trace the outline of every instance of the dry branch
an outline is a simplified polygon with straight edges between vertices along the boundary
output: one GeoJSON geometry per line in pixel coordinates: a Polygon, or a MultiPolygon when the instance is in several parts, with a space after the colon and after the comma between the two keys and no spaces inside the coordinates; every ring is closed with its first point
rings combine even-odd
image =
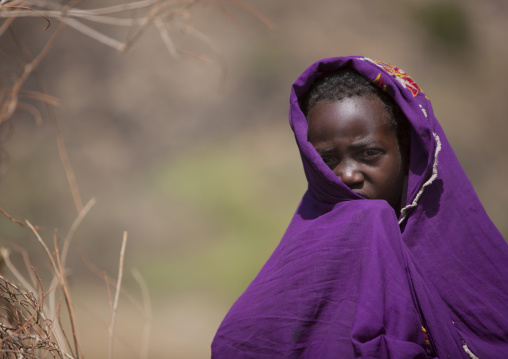
{"type": "MultiPolygon", "coordinates": [[[[31,228],[21,221],[9,215],[6,211],[1,208],[0,209],[0,213],[4,215],[6,218],[15,223],[21,226],[27,228],[31,228]]],[[[42,228],[38,226],[34,226],[35,229],[40,229],[42,228]]]]}
{"type": "Polygon", "coordinates": [[[140,359],[144,359],[148,358],[149,346],[149,341],[151,334],[151,330],[152,314],[150,294],[146,282],[141,274],[137,269],[132,269],[132,274],[138,283],[140,287],[143,300],[143,308],[144,312],[143,314],[145,322],[143,328],[143,333],[140,348],[140,359]]]}
{"type": "Polygon", "coordinates": [[[108,331],[109,333],[109,338],[110,342],[109,349],[109,358],[112,359],[113,357],[113,343],[115,322],[118,305],[119,298],[121,285],[123,274],[123,267],[124,263],[125,251],[127,239],[127,232],[124,232],[122,244],[120,253],[119,270],[115,296],[113,304],[111,311],[111,315],[109,327],[108,331]]]}

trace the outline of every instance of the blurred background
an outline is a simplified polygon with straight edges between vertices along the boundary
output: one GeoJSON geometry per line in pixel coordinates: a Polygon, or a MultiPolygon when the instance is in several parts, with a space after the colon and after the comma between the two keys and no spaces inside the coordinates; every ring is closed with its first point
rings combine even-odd
{"type": "MultiPolygon", "coordinates": [[[[97,201],[74,235],[69,262],[69,283],[78,319],[78,332],[87,358],[107,358],[108,297],[105,282],[86,266],[86,261],[116,277],[123,231],[128,231],[124,281],[124,290],[141,303],[141,292],[130,271],[136,268],[147,282],[151,299],[151,328],[149,354],[151,358],[209,358],[210,344],[223,316],[260,269],[281,238],[307,186],[287,118],[290,85],[304,69],[319,58],[347,55],[362,55],[396,65],[411,75],[431,100],[436,114],[485,208],[504,237],[508,239],[508,160],[507,122],[508,104],[508,3],[503,0],[474,1],[330,0],[245,0],[273,22],[273,29],[233,0],[221,2],[227,14],[214,2],[198,2],[184,13],[184,22],[207,38],[175,30],[171,35],[178,48],[200,56],[172,56],[154,27],[149,27],[127,53],[120,53],[72,29],[65,27],[38,68],[50,94],[61,101],[55,111],[84,204],[94,197],[97,201]]],[[[58,151],[56,135],[46,111],[41,105],[42,123],[38,124],[33,115],[20,109],[0,129],[2,145],[8,157],[2,160],[4,173],[0,180],[0,207],[16,218],[44,227],[40,232],[45,241],[52,242],[54,229],[65,235],[77,214],[58,151]]],[[[124,296],[119,304],[115,357],[138,358],[144,322],[139,310],[124,296]]],[[[32,233],[0,216],[0,244],[26,248],[40,273],[49,271],[32,233]]],[[[19,39],[37,54],[59,24],[55,19],[47,31],[42,17],[18,19],[11,25],[19,39]]],[[[0,39],[0,65],[3,76],[19,72],[6,55],[16,53],[16,40],[6,32],[0,39]]],[[[80,8],[93,8],[119,4],[123,1],[81,1],[80,8]]],[[[126,34],[102,24],[100,30],[120,38],[126,34]]],[[[27,88],[36,88],[36,79],[28,79],[27,88]]]]}

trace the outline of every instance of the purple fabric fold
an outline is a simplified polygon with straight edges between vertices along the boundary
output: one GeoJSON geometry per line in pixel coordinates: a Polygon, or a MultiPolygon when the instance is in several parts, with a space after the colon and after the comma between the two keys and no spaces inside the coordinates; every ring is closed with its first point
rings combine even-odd
{"type": "Polygon", "coordinates": [[[480,358],[504,358],[508,352],[508,246],[485,212],[434,115],[428,98],[407,74],[394,66],[357,56],[321,60],[308,68],[293,84],[290,102],[290,121],[300,152],[309,187],[279,245],[254,280],[226,315],[212,343],[212,358],[470,358],[473,354],[480,358]],[[411,147],[407,205],[399,222],[394,210],[384,200],[368,200],[361,198],[344,185],[324,163],[307,139],[307,121],[299,106],[315,78],[344,66],[351,67],[392,96],[411,123],[411,147]]]}

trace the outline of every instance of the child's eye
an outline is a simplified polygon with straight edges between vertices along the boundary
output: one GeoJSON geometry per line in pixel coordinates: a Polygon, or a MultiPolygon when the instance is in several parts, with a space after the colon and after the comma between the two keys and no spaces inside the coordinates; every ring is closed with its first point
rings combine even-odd
{"type": "Polygon", "coordinates": [[[367,159],[375,157],[381,154],[383,152],[377,149],[367,149],[363,151],[362,151],[360,155],[361,158],[363,158],[367,159]]]}
{"type": "Polygon", "coordinates": [[[322,158],[326,165],[330,167],[334,164],[335,160],[335,158],[331,156],[322,156],[322,158]]]}

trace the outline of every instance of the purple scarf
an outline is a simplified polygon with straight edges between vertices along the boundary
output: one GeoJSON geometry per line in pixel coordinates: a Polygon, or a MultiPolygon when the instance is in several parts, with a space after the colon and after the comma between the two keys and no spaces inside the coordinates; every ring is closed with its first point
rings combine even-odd
{"type": "Polygon", "coordinates": [[[485,212],[433,113],[430,101],[413,80],[398,68],[363,57],[344,57],[321,60],[309,67],[292,86],[290,104],[290,122],[298,144],[309,186],[281,242],[255,279],[229,311],[221,325],[212,344],[212,359],[260,358],[476,358],[508,358],[508,246],[485,212]],[[336,70],[346,65],[354,69],[392,96],[411,123],[411,143],[407,201],[399,219],[386,201],[362,199],[344,185],[324,163],[307,138],[307,121],[299,105],[317,76],[336,70]]]}

